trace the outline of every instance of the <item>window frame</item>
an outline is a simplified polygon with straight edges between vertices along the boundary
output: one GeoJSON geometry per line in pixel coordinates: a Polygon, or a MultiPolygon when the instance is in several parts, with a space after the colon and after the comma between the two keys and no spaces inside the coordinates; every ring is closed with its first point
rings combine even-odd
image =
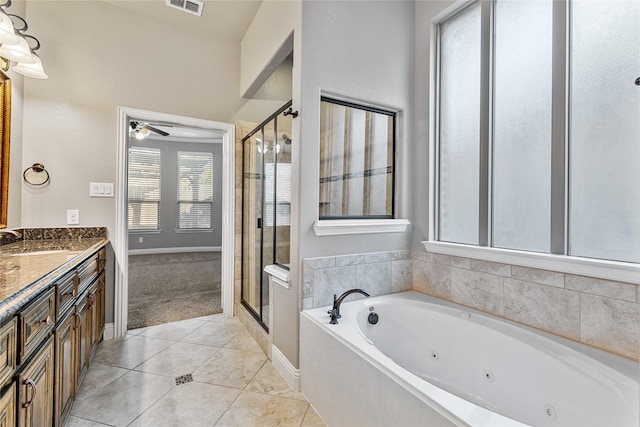
{"type": "Polygon", "coordinates": [[[481,103],[480,143],[481,153],[480,224],[478,245],[444,242],[439,240],[440,208],[439,166],[440,104],[440,24],[454,17],[480,0],[458,2],[432,18],[430,36],[429,103],[429,202],[428,239],[422,242],[427,251],[488,261],[543,269],[633,283],[640,284],[640,264],[574,256],[569,255],[568,228],[568,157],[569,129],[570,65],[568,61],[570,37],[569,30],[570,9],[569,0],[553,1],[552,85],[551,198],[551,237],[549,253],[542,253],[492,247],[492,173],[493,83],[494,43],[493,38],[494,2],[481,1],[481,79],[481,103]]]}
{"type": "MultiPolygon", "coordinates": [[[[398,112],[391,110],[337,98],[332,96],[320,95],[320,103],[325,102],[351,108],[388,116],[392,118],[392,133],[393,137],[392,144],[392,159],[391,194],[387,197],[391,198],[391,215],[328,215],[326,216],[320,215],[320,209],[318,205],[318,215],[319,221],[367,220],[391,220],[396,218],[396,203],[395,199],[396,193],[397,134],[397,130],[398,112]]],[[[320,187],[321,182],[317,183],[320,187]]]]}

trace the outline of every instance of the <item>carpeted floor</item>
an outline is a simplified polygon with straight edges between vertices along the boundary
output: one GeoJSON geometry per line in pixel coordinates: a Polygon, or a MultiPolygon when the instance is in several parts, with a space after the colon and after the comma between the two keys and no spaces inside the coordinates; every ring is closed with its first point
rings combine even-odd
{"type": "Polygon", "coordinates": [[[208,315],[222,312],[221,305],[221,283],[220,252],[198,252],[196,253],[184,253],[129,256],[129,284],[128,329],[132,329],[208,315]]]}

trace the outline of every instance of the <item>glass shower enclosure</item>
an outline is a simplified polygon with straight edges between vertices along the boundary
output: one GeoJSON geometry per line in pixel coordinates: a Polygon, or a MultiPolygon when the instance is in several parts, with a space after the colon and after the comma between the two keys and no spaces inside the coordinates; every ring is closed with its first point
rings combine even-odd
{"type": "Polygon", "coordinates": [[[242,193],[242,273],[241,302],[256,319],[267,332],[269,328],[269,287],[268,276],[264,271],[264,266],[276,264],[288,270],[290,257],[291,186],[291,115],[286,114],[292,102],[291,100],[242,139],[243,154],[242,193]]]}

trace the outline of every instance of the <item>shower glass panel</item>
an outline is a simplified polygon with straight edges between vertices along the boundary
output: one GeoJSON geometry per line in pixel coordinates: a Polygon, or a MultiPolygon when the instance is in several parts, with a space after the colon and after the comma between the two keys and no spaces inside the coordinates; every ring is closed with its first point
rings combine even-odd
{"type": "Polygon", "coordinates": [[[264,271],[265,265],[278,264],[288,269],[290,249],[289,230],[290,226],[291,164],[291,118],[283,113],[292,105],[290,101],[247,135],[243,140],[243,176],[242,237],[242,303],[256,319],[264,329],[268,331],[269,317],[269,295],[268,276],[264,271]]]}

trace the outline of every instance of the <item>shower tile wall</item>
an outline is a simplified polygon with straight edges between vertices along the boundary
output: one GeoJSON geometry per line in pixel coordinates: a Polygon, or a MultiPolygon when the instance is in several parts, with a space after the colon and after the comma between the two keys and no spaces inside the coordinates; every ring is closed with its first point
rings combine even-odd
{"type": "Polygon", "coordinates": [[[640,286],[633,284],[562,273],[548,270],[536,269],[419,251],[394,251],[305,259],[303,263],[303,307],[306,309],[330,305],[334,294],[339,295],[350,288],[363,288],[374,296],[411,289],[473,308],[618,354],[634,360],[640,360],[640,286]]]}

